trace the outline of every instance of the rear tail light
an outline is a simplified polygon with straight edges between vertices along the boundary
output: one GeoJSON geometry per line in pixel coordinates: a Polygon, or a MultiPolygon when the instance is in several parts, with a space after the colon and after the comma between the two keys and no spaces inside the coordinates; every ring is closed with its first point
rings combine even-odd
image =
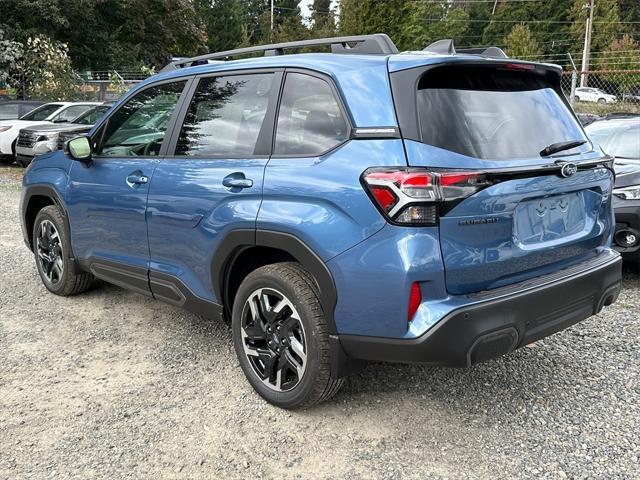
{"type": "Polygon", "coordinates": [[[373,200],[375,205],[380,209],[387,219],[393,223],[407,225],[437,225],[439,210],[444,204],[450,206],[490,185],[487,175],[481,172],[435,172],[420,168],[373,168],[365,171],[362,177],[363,184],[373,200]]]}

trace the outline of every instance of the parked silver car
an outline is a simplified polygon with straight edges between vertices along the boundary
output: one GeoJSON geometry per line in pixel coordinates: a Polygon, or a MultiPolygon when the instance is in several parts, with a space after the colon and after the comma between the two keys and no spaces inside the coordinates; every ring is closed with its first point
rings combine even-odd
{"type": "Polygon", "coordinates": [[[110,108],[112,104],[97,105],[71,120],[71,123],[59,123],[40,125],[33,127],[21,129],[16,144],[16,162],[24,167],[28,166],[35,155],[47,153],[62,148],[65,141],[84,133],[88,132],[91,128],[110,108]]]}

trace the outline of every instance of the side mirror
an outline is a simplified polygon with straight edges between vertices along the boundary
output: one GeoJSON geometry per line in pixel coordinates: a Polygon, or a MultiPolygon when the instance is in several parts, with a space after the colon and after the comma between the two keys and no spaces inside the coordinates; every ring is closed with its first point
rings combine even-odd
{"type": "Polygon", "coordinates": [[[85,136],[76,137],[68,141],[65,148],[65,153],[69,155],[73,159],[83,162],[89,162],[91,158],[91,146],[89,140],[89,138],[85,136]]]}

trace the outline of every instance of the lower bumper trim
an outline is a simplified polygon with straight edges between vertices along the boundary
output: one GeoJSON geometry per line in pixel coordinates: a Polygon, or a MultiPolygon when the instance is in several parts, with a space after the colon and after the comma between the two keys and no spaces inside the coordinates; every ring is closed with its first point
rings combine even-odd
{"type": "Polygon", "coordinates": [[[395,339],[349,335],[340,335],[340,342],[346,355],[354,359],[410,363],[428,363],[462,367],[497,357],[573,325],[599,312],[603,307],[611,304],[617,299],[621,286],[621,257],[612,251],[607,261],[594,268],[533,288],[469,305],[451,313],[425,334],[415,339],[395,339]]]}

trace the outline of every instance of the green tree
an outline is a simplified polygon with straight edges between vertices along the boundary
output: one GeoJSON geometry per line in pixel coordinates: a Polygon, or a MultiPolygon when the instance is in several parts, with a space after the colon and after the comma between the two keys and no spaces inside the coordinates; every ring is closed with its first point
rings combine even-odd
{"type": "Polygon", "coordinates": [[[382,33],[387,33],[400,49],[405,49],[401,40],[407,38],[404,32],[408,20],[407,15],[409,11],[408,2],[404,0],[388,0],[384,1],[372,0],[342,0],[340,4],[340,13],[339,30],[341,34],[348,35],[382,33]]]}
{"type": "Polygon", "coordinates": [[[312,23],[311,30],[311,35],[317,38],[333,36],[336,32],[336,18],[335,13],[331,8],[331,0],[313,0],[313,2],[310,6],[311,15],[310,19],[312,23]]]}
{"type": "MultiPolygon", "coordinates": [[[[591,52],[603,52],[618,35],[622,30],[622,25],[620,22],[617,0],[596,0],[594,4],[594,20],[592,29],[591,52]]],[[[589,9],[585,7],[585,0],[574,0],[570,15],[570,19],[574,22],[570,28],[570,35],[573,41],[573,52],[583,52],[586,24],[589,14],[589,9]]]]}
{"type": "Polygon", "coordinates": [[[536,57],[542,54],[542,50],[527,26],[523,24],[519,24],[514,27],[504,40],[505,48],[505,53],[511,57],[526,60],[536,60],[536,57]]]}
{"type": "Polygon", "coordinates": [[[210,52],[223,51],[239,47],[243,42],[245,18],[245,10],[243,2],[239,0],[196,0],[194,4],[197,15],[203,23],[207,36],[207,47],[210,52]]]}
{"type": "Polygon", "coordinates": [[[62,100],[76,98],[80,93],[80,81],[73,71],[66,44],[53,41],[48,37],[43,35],[28,36],[24,43],[15,41],[5,37],[4,31],[0,28],[0,80],[6,83],[17,91],[19,98],[38,98],[44,100],[62,100]]]}
{"type": "Polygon", "coordinates": [[[446,38],[462,38],[468,27],[469,15],[465,10],[448,1],[444,0],[439,2],[406,2],[405,7],[407,18],[403,31],[399,35],[398,41],[402,49],[415,50],[421,50],[434,41],[446,38]]]}
{"type": "Polygon", "coordinates": [[[607,70],[611,69],[611,59],[616,59],[615,70],[640,70],[640,46],[633,39],[630,35],[625,34],[619,39],[615,39],[598,58],[595,65],[603,70],[607,70]]]}

